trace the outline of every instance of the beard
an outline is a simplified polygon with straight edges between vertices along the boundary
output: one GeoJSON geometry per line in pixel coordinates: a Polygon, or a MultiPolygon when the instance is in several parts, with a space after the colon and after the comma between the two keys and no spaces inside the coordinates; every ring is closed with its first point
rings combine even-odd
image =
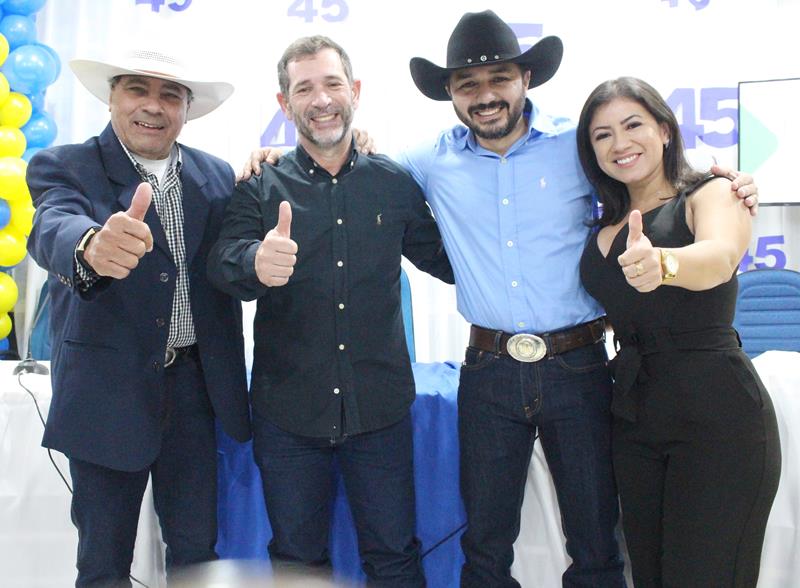
{"type": "Polygon", "coordinates": [[[300,116],[294,117],[294,123],[297,130],[304,138],[314,145],[322,149],[330,148],[340,144],[349,133],[354,114],[353,106],[348,104],[344,106],[332,106],[322,109],[312,107],[300,116]],[[340,128],[336,129],[330,129],[320,132],[315,132],[311,126],[311,119],[321,116],[329,115],[331,114],[339,114],[342,123],[340,128]]]}
{"type": "Polygon", "coordinates": [[[496,140],[507,136],[514,130],[522,117],[525,103],[525,96],[524,94],[512,105],[505,101],[496,101],[480,104],[470,107],[466,113],[453,106],[460,121],[466,126],[479,138],[487,140],[496,140]],[[507,119],[504,125],[502,122],[486,124],[476,123],[472,118],[473,114],[477,111],[494,109],[492,108],[504,108],[507,113],[507,119]]]}

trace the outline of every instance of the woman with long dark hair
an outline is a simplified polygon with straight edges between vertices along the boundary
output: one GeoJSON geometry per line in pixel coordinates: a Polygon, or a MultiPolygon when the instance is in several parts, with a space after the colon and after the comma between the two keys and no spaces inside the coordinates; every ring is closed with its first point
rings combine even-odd
{"type": "Polygon", "coordinates": [[[730,180],[697,173],[686,162],[677,119],[661,96],[648,84],[632,77],[606,81],[592,92],[582,110],[577,131],[578,152],[585,173],[595,188],[603,208],[597,230],[589,240],[581,261],[581,276],[587,291],[605,306],[619,348],[615,363],[613,455],[622,508],[623,524],[636,587],[756,587],[766,523],[780,475],[780,448],[773,406],[732,326],[737,289],[736,270],[751,237],[750,214],[730,189],[730,180]]]}

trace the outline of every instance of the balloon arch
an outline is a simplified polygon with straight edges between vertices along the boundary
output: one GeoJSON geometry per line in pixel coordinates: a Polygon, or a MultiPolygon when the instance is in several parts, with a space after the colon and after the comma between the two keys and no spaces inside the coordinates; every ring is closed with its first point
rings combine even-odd
{"type": "Polygon", "coordinates": [[[31,229],[34,209],[25,179],[27,162],[35,152],[52,144],[57,134],[57,127],[52,117],[44,109],[45,90],[59,77],[61,67],[59,57],[52,48],[37,41],[36,14],[45,4],[47,0],[0,0],[0,352],[9,349],[8,337],[12,329],[12,321],[9,314],[18,299],[18,288],[10,273],[11,269],[22,261],[26,254],[26,241],[31,229]]]}

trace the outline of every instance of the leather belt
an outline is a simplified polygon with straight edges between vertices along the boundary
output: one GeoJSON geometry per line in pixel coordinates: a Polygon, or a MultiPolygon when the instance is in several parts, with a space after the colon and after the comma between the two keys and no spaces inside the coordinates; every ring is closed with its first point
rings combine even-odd
{"type": "Polygon", "coordinates": [[[563,330],[535,335],[526,333],[512,334],[497,330],[491,330],[475,325],[471,326],[469,346],[480,350],[503,355],[508,355],[521,362],[534,362],[576,349],[588,345],[603,341],[605,337],[605,321],[603,317],[593,321],[563,330]]]}
{"type": "Polygon", "coordinates": [[[167,347],[165,353],[164,368],[168,368],[181,359],[187,358],[193,358],[195,359],[199,357],[199,351],[196,343],[191,345],[183,347],[167,347]]]}

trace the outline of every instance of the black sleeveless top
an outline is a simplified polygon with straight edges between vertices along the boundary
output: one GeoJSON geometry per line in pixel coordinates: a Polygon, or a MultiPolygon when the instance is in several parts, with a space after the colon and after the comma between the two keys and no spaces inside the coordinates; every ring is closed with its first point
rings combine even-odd
{"type": "MultiPolygon", "coordinates": [[[[663,351],[686,350],[736,349],[739,345],[738,337],[732,327],[738,286],[735,272],[729,281],[708,290],[694,291],[672,286],[661,286],[651,292],[641,294],[627,283],[617,259],[626,249],[628,228],[625,224],[614,238],[607,257],[602,256],[597,243],[597,232],[592,234],[583,253],[580,264],[581,278],[586,291],[602,304],[614,329],[615,339],[620,348],[614,367],[615,375],[615,392],[612,410],[616,415],[635,421],[635,401],[629,393],[636,383],[643,357],[663,351]]],[[[643,232],[655,246],[670,248],[682,247],[694,243],[694,236],[686,223],[686,199],[703,184],[713,178],[709,177],[660,206],[643,214],[643,232]]]]}

